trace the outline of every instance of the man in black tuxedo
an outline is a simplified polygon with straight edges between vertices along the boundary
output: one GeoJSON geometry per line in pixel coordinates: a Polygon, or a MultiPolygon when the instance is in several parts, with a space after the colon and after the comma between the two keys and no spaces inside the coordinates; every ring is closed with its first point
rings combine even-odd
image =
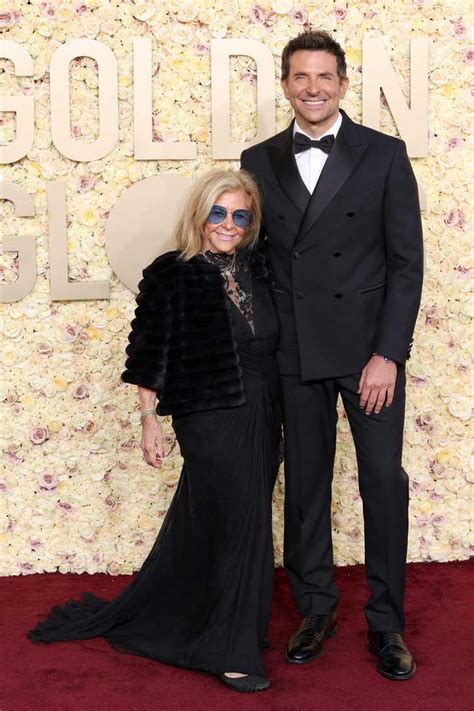
{"type": "Polygon", "coordinates": [[[369,648],[377,657],[377,670],[389,679],[408,679],[414,676],[416,665],[401,636],[404,626],[403,602],[408,524],[408,478],[401,465],[405,398],[405,362],[408,355],[420,300],[422,281],[422,236],[417,186],[403,141],[353,123],[338,106],[348,87],[343,49],[326,32],[305,32],[287,43],[282,56],[282,87],[296,118],[285,131],[242,152],[242,167],[258,178],[263,193],[264,227],[274,279],[274,294],[281,325],[279,359],[285,411],[285,563],[303,622],[288,644],[287,661],[306,664],[320,654],[324,640],[336,633],[338,592],[334,582],[331,530],[331,487],[336,440],[337,400],[341,395],[355,444],[364,517],[366,574],[371,594],[365,609],[369,648]]]}

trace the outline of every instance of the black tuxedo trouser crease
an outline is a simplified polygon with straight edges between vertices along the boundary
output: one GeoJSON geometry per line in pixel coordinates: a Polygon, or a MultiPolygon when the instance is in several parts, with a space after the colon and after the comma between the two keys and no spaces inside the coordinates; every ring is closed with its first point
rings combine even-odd
{"type": "Polygon", "coordinates": [[[328,614],[337,606],[339,595],[334,581],[331,524],[331,491],[336,443],[337,413],[337,399],[341,396],[354,441],[359,473],[359,489],[363,505],[366,575],[371,594],[364,611],[370,628],[375,631],[402,631],[404,626],[403,607],[408,526],[408,478],[401,465],[405,400],[405,370],[400,365],[397,375],[394,401],[389,408],[384,407],[379,415],[366,415],[359,405],[358,385],[360,374],[303,383],[299,376],[282,376],[285,428],[285,563],[301,615],[328,614]]]}

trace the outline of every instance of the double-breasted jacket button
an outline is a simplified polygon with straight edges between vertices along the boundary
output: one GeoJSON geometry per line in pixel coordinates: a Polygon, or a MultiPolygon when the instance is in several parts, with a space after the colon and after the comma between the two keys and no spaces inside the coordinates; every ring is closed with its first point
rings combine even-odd
{"type": "Polygon", "coordinates": [[[285,220],[285,215],[281,213],[278,213],[278,219],[283,220],[285,220]]]}
{"type": "Polygon", "coordinates": [[[347,217],[351,217],[355,216],[355,212],[351,211],[349,211],[346,213],[347,217]]]}
{"type": "Polygon", "coordinates": [[[343,294],[339,293],[337,293],[333,296],[338,299],[343,298],[343,294]]]}
{"type": "Polygon", "coordinates": [[[296,298],[300,300],[304,298],[304,292],[301,291],[297,291],[296,294],[296,298]]]}
{"type": "Polygon", "coordinates": [[[335,258],[341,257],[341,252],[336,251],[336,252],[333,253],[333,257],[337,257],[335,258]]]}
{"type": "Polygon", "coordinates": [[[298,251],[294,251],[296,252],[293,252],[293,259],[297,260],[299,259],[301,255],[300,254],[298,251]]]}

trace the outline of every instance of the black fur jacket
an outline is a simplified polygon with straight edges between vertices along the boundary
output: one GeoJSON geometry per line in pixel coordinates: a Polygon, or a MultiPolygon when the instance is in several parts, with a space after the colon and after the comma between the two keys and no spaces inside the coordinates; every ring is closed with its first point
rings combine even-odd
{"type": "MultiPolygon", "coordinates": [[[[177,250],[161,255],[144,269],[137,299],[137,305],[127,348],[126,368],[121,377],[123,381],[156,391],[159,400],[156,412],[161,415],[176,415],[194,411],[236,406],[245,402],[243,382],[236,345],[231,328],[231,315],[220,270],[200,254],[186,261],[180,259],[177,250]]],[[[267,279],[268,273],[262,251],[253,251],[249,256],[252,278],[267,279]]]]}

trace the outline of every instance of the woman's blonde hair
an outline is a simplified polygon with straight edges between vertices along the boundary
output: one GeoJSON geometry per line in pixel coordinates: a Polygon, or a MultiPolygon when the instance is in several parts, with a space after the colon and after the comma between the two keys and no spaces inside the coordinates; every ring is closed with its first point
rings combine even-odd
{"type": "Polygon", "coordinates": [[[238,247],[253,246],[257,241],[261,225],[261,206],[258,186],[250,174],[242,170],[213,170],[200,177],[193,185],[174,233],[175,241],[177,248],[181,253],[181,257],[186,260],[202,252],[203,236],[203,230],[212,207],[221,193],[242,190],[250,197],[250,209],[252,213],[252,221],[238,247]]]}

